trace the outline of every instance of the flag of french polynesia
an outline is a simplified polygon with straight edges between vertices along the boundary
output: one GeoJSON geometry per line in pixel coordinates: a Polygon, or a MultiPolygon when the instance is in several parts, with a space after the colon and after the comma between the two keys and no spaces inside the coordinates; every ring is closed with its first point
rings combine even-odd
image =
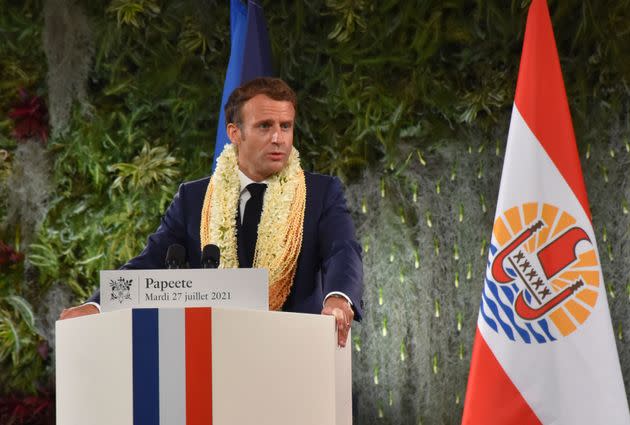
{"type": "Polygon", "coordinates": [[[596,243],[548,8],[545,0],[533,0],[529,11],[488,261],[472,357],[463,416],[463,424],[630,424],[630,417],[622,379],[596,243]]]}

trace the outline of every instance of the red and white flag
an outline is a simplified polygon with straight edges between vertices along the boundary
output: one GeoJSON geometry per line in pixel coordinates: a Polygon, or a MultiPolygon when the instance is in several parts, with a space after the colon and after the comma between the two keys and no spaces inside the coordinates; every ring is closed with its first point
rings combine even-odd
{"type": "Polygon", "coordinates": [[[630,424],[630,416],[618,358],[595,237],[552,27],[546,0],[533,0],[529,11],[488,261],[472,357],[463,416],[463,424],[630,424]]]}

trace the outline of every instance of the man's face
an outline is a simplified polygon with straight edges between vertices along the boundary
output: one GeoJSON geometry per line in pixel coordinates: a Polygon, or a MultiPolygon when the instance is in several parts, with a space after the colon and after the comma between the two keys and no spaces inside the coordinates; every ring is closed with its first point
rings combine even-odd
{"type": "Polygon", "coordinates": [[[231,123],[227,126],[227,133],[232,143],[238,147],[238,164],[241,171],[254,181],[261,181],[280,171],[286,166],[293,143],[293,132],[295,113],[292,103],[288,101],[277,101],[261,94],[255,96],[242,105],[241,112],[241,126],[231,123]]]}

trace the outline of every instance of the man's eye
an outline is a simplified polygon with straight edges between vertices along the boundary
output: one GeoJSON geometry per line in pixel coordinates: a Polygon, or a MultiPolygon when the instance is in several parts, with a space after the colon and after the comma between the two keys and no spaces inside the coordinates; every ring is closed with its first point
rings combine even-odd
{"type": "Polygon", "coordinates": [[[289,123],[285,123],[287,124],[281,124],[281,128],[284,130],[287,130],[292,128],[292,125],[289,123]]]}
{"type": "Polygon", "coordinates": [[[270,128],[270,125],[266,123],[261,123],[259,127],[262,129],[266,129],[270,128]]]}

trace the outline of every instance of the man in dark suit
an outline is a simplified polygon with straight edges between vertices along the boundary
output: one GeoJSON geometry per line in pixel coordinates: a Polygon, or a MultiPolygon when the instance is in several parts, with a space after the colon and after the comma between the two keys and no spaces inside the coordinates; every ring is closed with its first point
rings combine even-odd
{"type": "MultiPolygon", "coordinates": [[[[299,156],[292,144],[297,103],[295,94],[281,79],[258,78],[236,89],[231,95],[225,107],[228,136],[232,144],[228,145],[219,159],[213,177],[182,184],[156,232],[151,235],[143,252],[122,267],[132,269],[162,269],[168,247],[175,243],[185,246],[190,267],[200,267],[201,247],[209,243],[217,244],[221,250],[221,267],[260,267],[269,269],[270,283],[270,308],[295,312],[328,314],[336,317],[339,345],[345,346],[352,320],[361,318],[361,299],[363,290],[361,252],[339,180],[332,177],[303,171],[299,163],[299,156]]],[[[63,311],[61,319],[96,313],[100,299],[98,292],[86,304],[63,311]]]]}

